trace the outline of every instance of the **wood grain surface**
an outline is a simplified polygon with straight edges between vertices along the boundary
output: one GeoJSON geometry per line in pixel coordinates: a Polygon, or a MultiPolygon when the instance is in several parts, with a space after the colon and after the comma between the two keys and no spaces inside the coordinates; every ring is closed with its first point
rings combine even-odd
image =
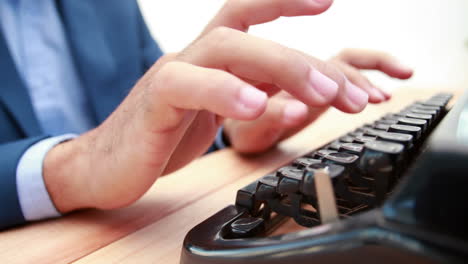
{"type": "Polygon", "coordinates": [[[397,91],[389,102],[377,105],[370,105],[362,113],[354,115],[346,114],[331,109],[312,125],[293,137],[283,142],[276,148],[262,155],[247,157],[238,155],[234,151],[227,149],[201,157],[186,167],[170,175],[160,178],[147,193],[136,203],[126,208],[110,211],[87,210],[70,214],[61,218],[39,222],[7,231],[0,232],[0,257],[1,263],[112,263],[178,263],[183,239],[185,235],[191,228],[227,205],[234,202],[236,191],[247,184],[297,157],[318,147],[365,123],[370,122],[389,112],[395,112],[417,99],[426,99],[438,91],[435,90],[402,88],[397,91]]]}

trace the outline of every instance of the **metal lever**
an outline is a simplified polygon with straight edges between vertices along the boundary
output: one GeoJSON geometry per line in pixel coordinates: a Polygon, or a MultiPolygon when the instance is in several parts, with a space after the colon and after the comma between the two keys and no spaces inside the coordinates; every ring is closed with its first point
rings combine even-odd
{"type": "Polygon", "coordinates": [[[314,178],[318,203],[318,207],[320,218],[322,224],[329,223],[338,220],[338,212],[337,208],[336,201],[330,176],[326,169],[322,169],[315,172],[314,178]]]}

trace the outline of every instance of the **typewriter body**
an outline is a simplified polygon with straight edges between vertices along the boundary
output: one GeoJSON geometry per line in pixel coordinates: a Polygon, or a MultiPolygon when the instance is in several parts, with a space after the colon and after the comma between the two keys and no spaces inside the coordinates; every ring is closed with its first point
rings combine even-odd
{"type": "Polygon", "coordinates": [[[185,238],[181,258],[181,264],[238,263],[266,264],[289,263],[461,263],[468,262],[468,93],[465,93],[450,111],[446,106],[451,98],[450,94],[438,94],[424,101],[418,101],[395,113],[386,115],[373,123],[365,125],[293,161],[244,187],[238,191],[235,201],[191,230],[185,238]],[[307,229],[295,232],[277,235],[270,234],[289,218],[307,229]],[[320,187],[318,179],[326,176],[333,198],[331,203],[320,187]]]}

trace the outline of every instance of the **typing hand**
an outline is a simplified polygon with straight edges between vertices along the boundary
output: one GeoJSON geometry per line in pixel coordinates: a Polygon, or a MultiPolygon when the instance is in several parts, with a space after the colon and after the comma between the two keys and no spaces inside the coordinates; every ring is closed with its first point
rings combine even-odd
{"type": "MultiPolygon", "coordinates": [[[[314,121],[324,112],[328,109],[329,105],[320,106],[306,105],[292,96],[283,89],[269,100],[266,110],[259,118],[251,121],[242,121],[231,119],[226,119],[224,123],[224,133],[229,140],[233,148],[240,152],[247,153],[255,153],[263,151],[273,146],[281,140],[293,135],[314,121]]],[[[412,70],[401,64],[393,57],[385,53],[376,51],[355,49],[346,49],[328,61],[347,76],[345,77],[367,94],[371,103],[378,103],[390,99],[390,94],[376,87],[365,77],[358,71],[361,69],[368,69],[380,71],[392,77],[403,79],[409,78],[412,74],[412,70]]],[[[341,99],[340,96],[345,96],[350,97],[354,95],[347,95],[348,91],[341,90],[336,98],[330,104],[343,111],[354,113],[364,108],[352,108],[346,105],[346,100],[341,99]]],[[[265,84],[268,86],[274,86],[270,84],[265,84]]],[[[273,90],[279,90],[277,87],[273,90]]],[[[360,104],[361,107],[366,104],[360,104]]],[[[274,88],[268,87],[269,90],[274,88]]]]}
{"type": "Polygon", "coordinates": [[[47,188],[58,210],[65,213],[80,208],[112,209],[125,206],[135,201],[147,191],[159,176],[178,169],[205,152],[214,139],[217,130],[224,118],[247,121],[259,118],[267,109],[268,96],[284,90],[310,107],[323,107],[331,103],[344,111],[357,112],[364,108],[368,100],[367,94],[347,80],[341,70],[333,63],[325,62],[272,42],[254,37],[244,33],[250,25],[268,22],[282,16],[316,15],[324,11],[331,5],[332,0],[267,0],[245,1],[233,0],[227,2],[197,40],[181,52],[164,56],[144,75],[117,109],[100,126],[73,140],[60,144],[47,153],[44,163],[44,177],[47,188]]]}

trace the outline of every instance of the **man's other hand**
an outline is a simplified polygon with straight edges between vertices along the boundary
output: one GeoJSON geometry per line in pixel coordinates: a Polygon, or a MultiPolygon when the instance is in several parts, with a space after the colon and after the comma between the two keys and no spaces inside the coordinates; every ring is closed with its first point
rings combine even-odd
{"type": "MultiPolygon", "coordinates": [[[[243,121],[231,119],[226,119],[224,123],[224,132],[231,144],[233,148],[242,153],[258,153],[272,147],[282,140],[293,135],[314,121],[324,112],[328,109],[329,105],[321,106],[306,105],[292,96],[284,90],[271,97],[268,102],[266,110],[259,118],[249,121],[243,121]]],[[[336,56],[330,59],[329,62],[343,72],[348,80],[368,94],[370,103],[379,103],[390,99],[390,94],[378,88],[358,71],[362,69],[377,70],[395,78],[406,79],[412,76],[412,70],[398,62],[395,58],[385,53],[371,50],[351,49],[346,49],[336,56]]],[[[331,104],[344,111],[356,112],[362,109],[349,109],[341,105],[344,100],[340,101],[337,97],[331,104]]],[[[270,84],[261,84],[265,86],[273,86],[270,84]]],[[[271,90],[273,87],[263,87],[271,90]]]]}

